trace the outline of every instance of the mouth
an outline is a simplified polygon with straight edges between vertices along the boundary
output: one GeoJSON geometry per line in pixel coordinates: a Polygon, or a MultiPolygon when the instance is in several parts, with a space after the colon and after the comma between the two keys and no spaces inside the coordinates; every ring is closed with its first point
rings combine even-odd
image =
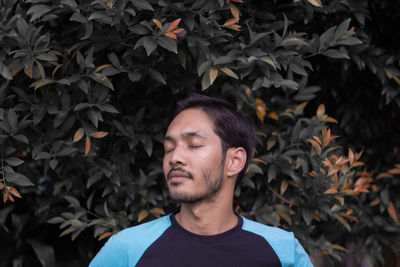
{"type": "Polygon", "coordinates": [[[168,180],[168,181],[175,182],[179,182],[184,181],[188,179],[193,179],[193,176],[188,172],[180,168],[174,168],[176,169],[171,169],[167,176],[168,180]]]}

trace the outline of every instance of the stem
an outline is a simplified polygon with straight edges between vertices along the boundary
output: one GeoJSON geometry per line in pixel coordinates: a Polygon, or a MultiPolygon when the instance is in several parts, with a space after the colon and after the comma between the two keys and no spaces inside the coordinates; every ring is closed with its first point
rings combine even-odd
{"type": "Polygon", "coordinates": [[[42,130],[40,128],[40,132],[43,140],[46,144],[52,157],[53,157],[54,160],[55,158],[55,154],[47,140],[47,139],[44,134],[42,130]]]}
{"type": "Polygon", "coordinates": [[[292,201],[288,200],[282,196],[271,187],[268,182],[265,181],[265,183],[268,189],[273,193],[279,198],[283,201],[287,203],[292,206],[296,206],[296,204],[292,201]]]}

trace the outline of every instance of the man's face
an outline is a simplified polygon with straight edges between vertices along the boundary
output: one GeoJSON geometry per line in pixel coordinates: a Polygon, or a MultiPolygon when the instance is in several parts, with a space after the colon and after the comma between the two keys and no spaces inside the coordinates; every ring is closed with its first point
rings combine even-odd
{"type": "Polygon", "coordinates": [[[208,201],[212,200],[222,187],[224,166],[224,159],[222,156],[221,139],[213,132],[213,122],[203,110],[199,109],[187,109],[177,115],[168,127],[164,143],[165,154],[163,161],[163,168],[171,199],[177,202],[194,204],[203,201],[208,201]]]}

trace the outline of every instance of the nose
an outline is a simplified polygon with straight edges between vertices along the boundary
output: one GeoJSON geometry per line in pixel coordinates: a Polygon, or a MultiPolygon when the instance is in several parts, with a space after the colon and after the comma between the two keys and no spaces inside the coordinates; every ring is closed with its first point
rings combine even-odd
{"type": "Polygon", "coordinates": [[[177,145],[170,153],[169,151],[169,164],[172,166],[179,165],[179,164],[183,165],[187,164],[186,163],[184,152],[181,146],[177,145]]]}

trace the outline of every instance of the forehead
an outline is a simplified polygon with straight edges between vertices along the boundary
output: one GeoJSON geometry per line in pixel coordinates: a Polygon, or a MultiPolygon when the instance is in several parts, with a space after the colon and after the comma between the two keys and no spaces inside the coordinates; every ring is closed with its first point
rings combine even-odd
{"type": "Polygon", "coordinates": [[[169,126],[167,130],[166,136],[171,136],[169,137],[177,138],[184,133],[193,132],[197,132],[210,137],[213,135],[217,136],[216,135],[213,130],[214,126],[214,122],[207,114],[204,110],[197,108],[188,109],[183,111],[176,116],[172,121],[169,126]]]}

